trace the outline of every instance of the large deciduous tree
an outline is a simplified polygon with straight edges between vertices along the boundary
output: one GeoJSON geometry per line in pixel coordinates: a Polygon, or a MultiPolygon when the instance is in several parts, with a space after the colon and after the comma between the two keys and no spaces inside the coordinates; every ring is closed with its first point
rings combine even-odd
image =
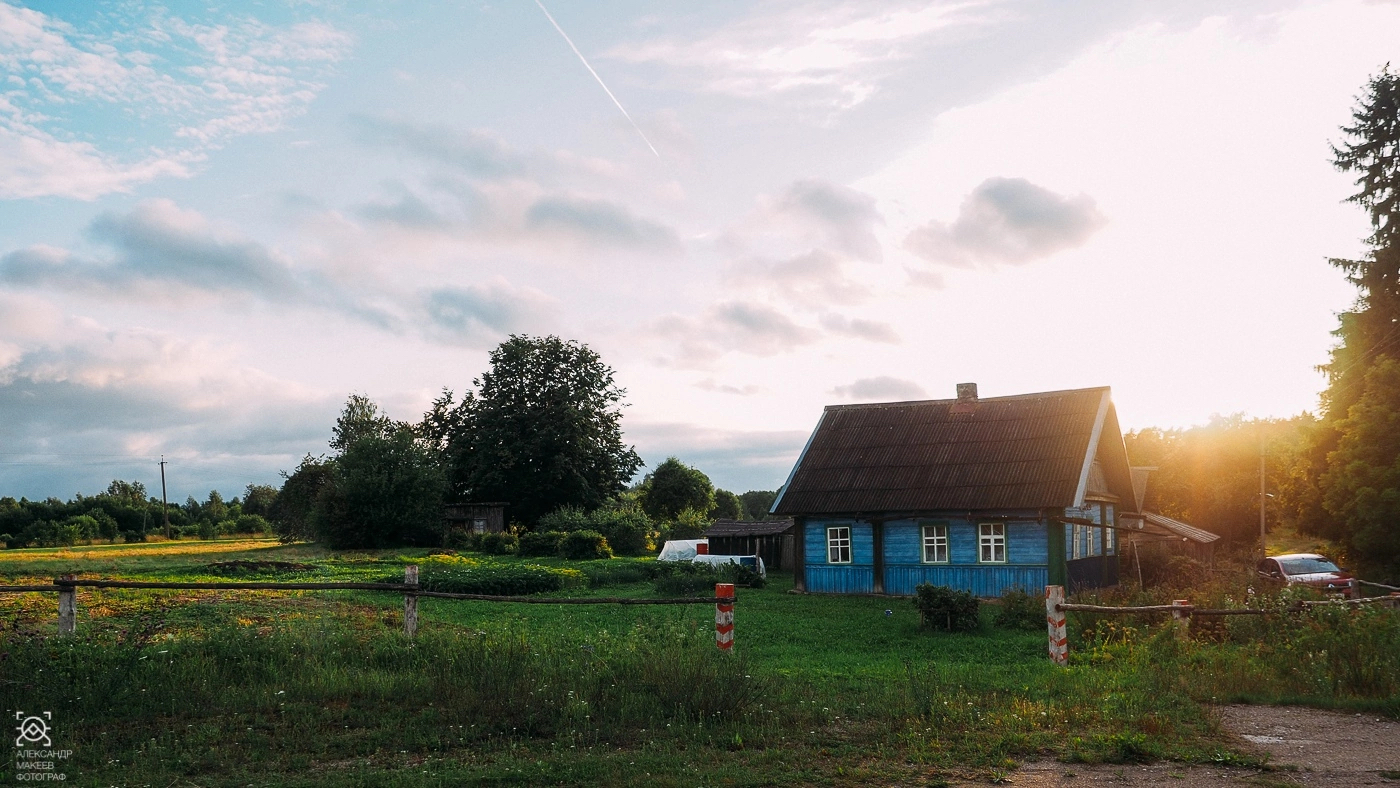
{"type": "Polygon", "coordinates": [[[615,384],[613,370],[587,345],[554,337],[512,336],[490,353],[490,369],[473,382],[476,390],[465,394],[460,404],[452,406],[452,393],[446,391],[416,430],[428,443],[437,443],[451,464],[451,492],[458,501],[507,501],[512,518],[528,525],[547,513],[568,505],[593,510],[623,490],[641,464],[640,457],[623,440],[620,424],[625,391],[615,384]]]}
{"type": "Polygon", "coordinates": [[[402,429],[387,436],[368,434],[355,439],[334,461],[329,475],[319,492],[310,520],[317,541],[334,548],[377,548],[406,545],[429,546],[440,544],[442,539],[440,528],[445,477],[436,457],[417,442],[411,430],[402,429]]]}
{"type": "Polygon", "coordinates": [[[1299,513],[1300,526],[1306,531],[1339,539],[1352,562],[1369,571],[1400,578],[1400,521],[1395,518],[1400,508],[1391,502],[1400,496],[1400,478],[1395,469],[1400,460],[1400,384],[1394,367],[1400,357],[1400,75],[1391,73],[1388,66],[1368,82],[1353,113],[1353,124],[1343,127],[1345,141],[1333,148],[1335,166],[1341,171],[1355,174],[1358,191],[1347,199],[1368,211],[1373,234],[1366,238],[1367,253],[1358,259],[1332,259],[1359,292],[1353,309],[1341,316],[1337,343],[1325,368],[1329,383],[1322,397],[1323,413],[1310,471],[1322,495],[1299,513]]]}
{"type": "Polygon", "coordinates": [[[675,457],[670,457],[659,465],[644,481],[641,496],[642,509],[653,519],[659,521],[674,520],[682,511],[689,509],[702,515],[708,515],[715,506],[715,490],[707,475],[695,468],[688,466],[675,457]]]}

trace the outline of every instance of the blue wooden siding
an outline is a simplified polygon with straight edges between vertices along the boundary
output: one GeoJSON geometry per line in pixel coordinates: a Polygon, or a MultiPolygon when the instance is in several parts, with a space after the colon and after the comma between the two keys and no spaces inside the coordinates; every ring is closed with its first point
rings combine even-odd
{"type": "Polygon", "coordinates": [[[1045,526],[1039,523],[1014,523],[1008,523],[1007,534],[1007,552],[1008,564],[1030,564],[1045,565],[1047,561],[1047,537],[1045,526]]]}
{"type": "Polygon", "coordinates": [[[807,591],[814,593],[863,594],[874,593],[873,566],[837,565],[823,565],[807,565],[806,570],[807,591]]]}
{"type": "Polygon", "coordinates": [[[832,520],[828,521],[808,521],[804,536],[805,548],[804,553],[807,591],[817,593],[872,593],[874,589],[873,562],[873,531],[870,523],[850,520],[832,520]],[[827,549],[827,526],[847,526],[851,528],[852,563],[848,564],[829,564],[827,549]]]}
{"type": "MultiPolygon", "coordinates": [[[[942,523],[948,526],[950,565],[979,565],[979,522],[975,520],[952,519],[948,520],[925,520],[890,521],[885,524],[884,537],[884,556],[886,565],[922,564],[922,523],[942,523]]],[[[1047,564],[1047,536],[1044,526],[1037,522],[1011,522],[1006,527],[1007,564],[1047,564]]]]}
{"type": "Polygon", "coordinates": [[[984,565],[941,565],[929,564],[917,566],[887,566],[885,570],[885,593],[897,595],[913,595],[915,587],[922,582],[970,591],[979,597],[996,597],[1009,588],[1018,588],[1037,595],[1042,593],[1048,576],[1046,566],[984,565]]]}
{"type": "Polygon", "coordinates": [[[1040,522],[1014,522],[1006,524],[1007,564],[982,564],[978,562],[979,521],[973,518],[889,520],[884,527],[884,589],[887,594],[912,595],[916,585],[926,582],[970,591],[979,596],[998,596],[1008,588],[1018,588],[1039,594],[1047,583],[1047,532],[1040,522]],[[950,561],[946,564],[922,564],[922,523],[942,523],[948,527],[950,561]]]}
{"type": "Polygon", "coordinates": [[[827,526],[846,526],[851,528],[851,546],[852,560],[849,565],[873,566],[873,536],[871,524],[867,522],[846,520],[834,520],[830,521],[812,521],[807,524],[805,536],[805,560],[808,565],[828,565],[827,538],[827,526]]]}

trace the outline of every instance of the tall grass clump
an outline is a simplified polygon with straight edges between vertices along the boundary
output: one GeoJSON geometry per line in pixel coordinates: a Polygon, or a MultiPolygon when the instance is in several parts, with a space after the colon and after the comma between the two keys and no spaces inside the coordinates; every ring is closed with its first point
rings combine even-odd
{"type": "Polygon", "coordinates": [[[223,761],[256,770],[258,761],[277,761],[299,754],[325,760],[370,756],[382,750],[426,751],[500,739],[561,738],[581,743],[634,741],[645,732],[671,731],[704,740],[709,730],[725,742],[724,729],[765,723],[758,706],[772,694],[769,681],[757,675],[742,655],[718,654],[708,631],[671,624],[636,628],[616,635],[601,633],[583,643],[569,637],[513,632],[422,631],[413,642],[385,628],[367,632],[340,625],[317,628],[304,621],[263,634],[245,626],[215,627],[196,638],[158,639],[150,630],[62,639],[14,638],[5,642],[0,701],[6,708],[51,710],[83,771],[144,751],[187,773],[197,773],[212,747],[223,761]]]}
{"type": "Polygon", "coordinates": [[[1046,613],[1044,601],[1040,596],[1030,594],[1018,588],[1012,588],[1004,591],[1000,598],[1000,605],[994,616],[995,625],[1002,628],[1031,631],[1042,630],[1045,626],[1046,613]]]}

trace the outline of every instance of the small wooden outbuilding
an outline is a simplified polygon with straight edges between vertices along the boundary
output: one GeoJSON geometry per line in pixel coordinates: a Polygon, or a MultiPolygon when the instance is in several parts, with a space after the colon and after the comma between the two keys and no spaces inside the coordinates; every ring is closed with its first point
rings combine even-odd
{"type": "Polygon", "coordinates": [[[474,534],[499,533],[504,532],[506,523],[504,511],[508,504],[504,502],[470,502],[445,505],[444,510],[444,524],[448,532],[459,530],[474,534]]]}
{"type": "Polygon", "coordinates": [[[709,553],[718,555],[757,555],[761,557],[767,569],[780,571],[792,568],[794,561],[794,522],[791,518],[754,521],[745,521],[725,519],[717,520],[704,534],[708,541],[709,553]]]}

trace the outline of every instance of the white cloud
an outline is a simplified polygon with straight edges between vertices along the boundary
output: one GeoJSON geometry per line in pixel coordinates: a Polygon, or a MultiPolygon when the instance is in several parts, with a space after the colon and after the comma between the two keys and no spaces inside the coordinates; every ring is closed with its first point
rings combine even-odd
{"type": "Polygon", "coordinates": [[[913,381],[887,376],[879,376],[859,379],[850,384],[834,387],[830,393],[846,399],[872,401],[903,401],[923,399],[928,397],[923,387],[913,381]]]}
{"type": "Polygon", "coordinates": [[[347,53],[353,42],[350,36],[324,23],[303,23],[284,29],[247,19],[227,26],[191,25],[176,17],[129,18],[115,12],[108,21],[120,27],[101,37],[77,29],[53,16],[0,2],[0,71],[10,74],[12,87],[0,100],[0,198],[59,196],[88,200],[161,177],[185,177],[210,146],[233,136],[277,130],[303,111],[321,90],[328,67],[347,53]]]}
{"type": "Polygon", "coordinates": [[[510,333],[543,333],[541,329],[548,323],[548,311],[558,303],[554,299],[533,288],[517,288],[498,276],[493,281],[461,287],[440,287],[423,294],[423,308],[435,334],[447,341],[473,347],[489,347],[501,341],[510,333]]]}
{"type": "Polygon", "coordinates": [[[744,289],[753,288],[769,294],[773,297],[808,306],[846,305],[860,303],[869,299],[872,293],[868,286],[847,275],[840,259],[834,254],[821,250],[814,250],[777,262],[768,262],[761,259],[747,259],[731,265],[725,275],[728,281],[744,289]]]}
{"type": "Polygon", "coordinates": [[[810,94],[812,103],[838,111],[863,103],[877,90],[882,76],[890,67],[914,53],[922,39],[949,28],[978,23],[971,3],[914,3],[869,5],[849,2],[794,5],[776,12],[761,12],[735,22],[706,36],[687,40],[665,39],[616,46],[605,54],[609,57],[631,63],[656,63],[694,74],[693,79],[705,90],[751,98],[761,98],[784,93],[810,94]]]}
{"type": "Polygon", "coordinates": [[[168,156],[155,156],[143,161],[127,163],[105,154],[92,144],[84,141],[63,141],[29,124],[7,123],[0,117],[0,199],[28,198],[59,195],[81,200],[92,200],[109,193],[130,191],[133,186],[162,177],[189,177],[191,164],[198,160],[198,154],[186,152],[168,156]]]}
{"type": "Polygon", "coordinates": [[[886,322],[859,318],[850,318],[837,314],[825,314],[820,319],[821,325],[833,334],[874,342],[888,344],[899,344],[903,341],[892,325],[886,322]]]}
{"type": "Polygon", "coordinates": [[[905,240],[905,248],[929,262],[960,267],[1004,264],[1019,265],[1082,245],[1107,222],[1091,197],[1082,194],[1072,197],[1063,196],[1021,178],[994,177],[985,180],[964,200],[957,217],[951,224],[934,220],[912,231],[905,240]]]}

